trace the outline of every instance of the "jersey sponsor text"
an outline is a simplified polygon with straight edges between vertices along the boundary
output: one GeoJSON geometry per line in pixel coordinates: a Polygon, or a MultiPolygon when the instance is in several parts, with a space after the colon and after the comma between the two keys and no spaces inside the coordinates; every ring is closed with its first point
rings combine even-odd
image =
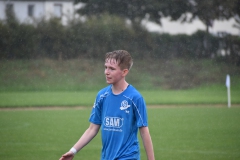
{"type": "Polygon", "coordinates": [[[123,118],[115,117],[105,117],[104,120],[104,126],[109,127],[118,128],[122,127],[123,123],[123,118]]]}

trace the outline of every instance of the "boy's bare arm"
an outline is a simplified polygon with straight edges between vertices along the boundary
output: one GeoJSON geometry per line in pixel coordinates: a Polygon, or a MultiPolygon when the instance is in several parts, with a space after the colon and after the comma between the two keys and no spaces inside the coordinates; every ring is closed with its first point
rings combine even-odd
{"type": "MultiPolygon", "coordinates": [[[[79,151],[93,139],[97,134],[99,130],[100,126],[101,125],[95,125],[97,124],[90,123],[90,124],[89,128],[85,131],[81,137],[73,147],[74,149],[75,147],[76,151],[79,151]]],[[[74,153],[70,151],[69,151],[63,155],[62,156],[60,159],[61,160],[69,160],[73,159],[74,155],[74,153]]]]}
{"type": "Polygon", "coordinates": [[[95,125],[97,124],[90,123],[90,126],[89,127],[84,133],[78,141],[73,147],[78,151],[80,150],[92,140],[97,134],[99,130],[100,126],[101,125],[95,125]]]}
{"type": "Polygon", "coordinates": [[[153,146],[151,138],[148,127],[142,127],[138,130],[140,130],[141,138],[142,136],[143,143],[147,156],[148,160],[155,160],[153,146]]]}

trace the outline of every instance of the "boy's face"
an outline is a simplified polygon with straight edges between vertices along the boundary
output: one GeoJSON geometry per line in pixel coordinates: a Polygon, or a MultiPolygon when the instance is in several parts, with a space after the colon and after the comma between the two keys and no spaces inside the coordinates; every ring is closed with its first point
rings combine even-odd
{"type": "Polygon", "coordinates": [[[106,59],[105,62],[105,73],[104,71],[106,78],[106,82],[109,84],[114,84],[112,85],[116,84],[125,77],[128,71],[129,70],[125,69],[121,70],[120,66],[118,64],[115,59],[106,59]]]}

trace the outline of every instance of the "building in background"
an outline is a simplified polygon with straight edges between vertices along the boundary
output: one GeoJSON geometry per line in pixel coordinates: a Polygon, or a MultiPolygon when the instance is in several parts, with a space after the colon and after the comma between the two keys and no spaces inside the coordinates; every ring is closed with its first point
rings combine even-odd
{"type": "Polygon", "coordinates": [[[15,14],[16,18],[18,19],[20,23],[32,23],[36,20],[43,19],[43,18],[47,20],[51,18],[51,17],[55,17],[60,18],[63,24],[66,24],[68,20],[73,18],[75,10],[74,5],[74,0],[0,0],[0,19],[3,20],[7,17],[5,11],[7,8],[12,10],[15,14]]]}

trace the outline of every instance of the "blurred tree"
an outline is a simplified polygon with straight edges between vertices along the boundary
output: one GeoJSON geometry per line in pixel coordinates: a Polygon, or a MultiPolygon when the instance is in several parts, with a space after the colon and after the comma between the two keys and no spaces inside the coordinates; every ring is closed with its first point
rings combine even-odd
{"type": "Polygon", "coordinates": [[[66,58],[68,56],[65,45],[67,40],[65,37],[67,37],[66,34],[66,29],[62,24],[59,18],[52,18],[48,21],[44,21],[44,20],[38,23],[36,28],[37,32],[38,46],[36,50],[37,50],[39,57],[49,57],[55,59],[62,60],[62,58],[66,58]]]}
{"type": "Polygon", "coordinates": [[[129,19],[133,22],[133,28],[137,29],[136,23],[139,26],[142,20],[145,19],[161,24],[161,17],[170,17],[170,20],[179,20],[182,22],[191,22],[196,19],[198,19],[203,22],[206,26],[206,31],[207,33],[202,41],[204,48],[203,56],[207,57],[211,54],[211,45],[209,37],[209,27],[213,27],[213,20],[222,20],[229,19],[235,16],[239,9],[239,4],[237,8],[236,5],[239,0],[213,0],[215,1],[207,0],[152,0],[131,0],[133,1],[125,0],[75,0],[76,3],[81,2],[86,5],[77,12],[81,14],[89,16],[94,15],[100,16],[99,15],[107,12],[110,14],[112,14],[129,19]]]}
{"type": "Polygon", "coordinates": [[[5,11],[6,19],[5,21],[7,25],[10,25],[8,26],[13,27],[18,26],[19,23],[17,18],[16,17],[15,13],[13,9],[13,5],[11,4],[7,4],[6,7],[5,11]]]}
{"type": "Polygon", "coordinates": [[[235,3],[234,11],[236,14],[234,17],[234,18],[236,22],[236,24],[234,24],[234,27],[238,29],[239,29],[240,32],[240,0],[237,0],[235,3]]]}
{"type": "Polygon", "coordinates": [[[75,0],[75,4],[81,2],[85,4],[85,6],[79,9],[78,13],[89,16],[92,15],[98,15],[107,12],[110,14],[114,14],[122,17],[130,19],[132,22],[136,22],[140,23],[142,19],[147,19],[156,23],[161,24],[161,17],[170,17],[171,20],[180,20],[183,22],[190,22],[197,18],[203,22],[206,26],[206,31],[209,32],[209,27],[213,27],[213,20],[221,20],[228,19],[234,17],[237,13],[239,16],[239,0],[213,0],[215,1],[207,0],[154,0],[131,0],[133,1],[125,0],[75,0]]]}
{"type": "Polygon", "coordinates": [[[85,6],[77,11],[82,15],[98,15],[107,12],[110,14],[112,14],[129,19],[134,23],[140,23],[143,19],[147,18],[148,20],[153,21],[159,24],[161,24],[161,23],[160,19],[165,16],[170,16],[174,20],[179,19],[182,15],[186,13],[186,9],[187,11],[190,5],[189,0],[185,0],[184,3],[182,1],[174,0],[131,0],[133,1],[125,0],[75,0],[76,4],[77,3],[81,2],[85,4],[85,6]]]}
{"type": "Polygon", "coordinates": [[[234,9],[238,0],[216,0],[212,1],[206,0],[192,0],[191,3],[191,8],[190,12],[192,16],[190,20],[190,21],[196,18],[200,19],[206,26],[206,30],[208,34],[209,32],[209,27],[212,27],[213,25],[213,21],[216,20],[227,20],[234,17],[236,15],[236,11],[234,9]]]}
{"type": "Polygon", "coordinates": [[[188,21],[190,22],[195,19],[198,19],[204,23],[206,27],[206,31],[207,33],[204,38],[203,41],[204,50],[203,55],[208,57],[209,55],[213,54],[210,49],[212,44],[210,43],[209,34],[209,28],[214,26],[213,25],[214,20],[227,20],[234,17],[236,15],[236,11],[234,10],[236,3],[239,0],[216,0],[212,1],[206,0],[190,0],[191,4],[190,15],[190,17],[188,21]]]}
{"type": "Polygon", "coordinates": [[[7,59],[27,58],[31,58],[31,54],[34,50],[33,47],[35,42],[32,35],[35,35],[35,31],[34,26],[26,24],[20,24],[14,12],[13,8],[13,4],[7,2],[5,11],[6,17],[6,19],[2,20],[0,26],[0,47],[1,49],[0,58],[7,59]]]}

